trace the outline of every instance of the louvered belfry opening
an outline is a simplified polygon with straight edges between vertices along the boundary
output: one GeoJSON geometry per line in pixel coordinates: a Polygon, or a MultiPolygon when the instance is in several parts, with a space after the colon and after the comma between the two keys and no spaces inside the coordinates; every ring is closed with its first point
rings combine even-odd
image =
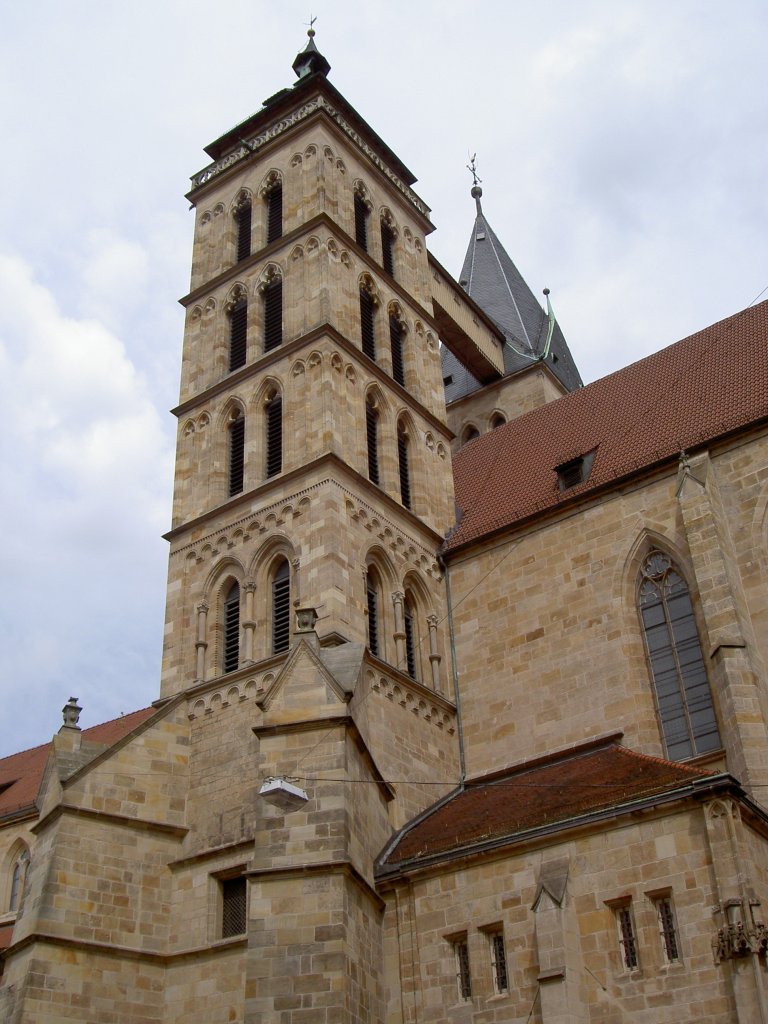
{"type": "Polygon", "coordinates": [[[267,245],[282,237],[283,229],[283,198],[282,185],[278,183],[271,187],[266,196],[267,216],[267,245]]]}
{"type": "Polygon", "coordinates": [[[268,401],[265,412],[266,424],[266,478],[278,475],[282,470],[282,400],[280,395],[276,394],[268,401]]]}
{"type": "Polygon", "coordinates": [[[245,876],[221,880],[222,903],[222,918],[221,937],[226,938],[244,934],[246,930],[247,916],[247,882],[245,876]]]}
{"type": "Polygon", "coordinates": [[[405,383],[403,352],[404,325],[395,317],[391,315],[389,324],[390,326],[390,336],[393,379],[400,385],[404,387],[405,383]]]}
{"type": "Polygon", "coordinates": [[[366,403],[366,431],[368,466],[368,476],[372,483],[379,485],[380,481],[379,473],[378,454],[378,415],[377,411],[371,402],[366,403]]]}
{"type": "Polygon", "coordinates": [[[389,276],[394,277],[394,246],[395,238],[393,230],[387,222],[381,221],[381,228],[382,258],[382,267],[389,276]]]}
{"type": "Polygon", "coordinates": [[[367,289],[363,288],[360,293],[361,340],[363,353],[375,361],[376,357],[375,334],[375,306],[373,297],[367,289]]]}
{"type": "Polygon", "coordinates": [[[280,653],[288,650],[290,638],[290,582],[289,563],[284,559],[280,564],[273,578],[272,587],[272,645],[273,653],[280,653]]]}
{"type": "Polygon", "coordinates": [[[240,588],[238,582],[233,582],[227,594],[224,604],[224,651],[223,668],[225,673],[235,671],[239,666],[240,632],[240,588]]]}
{"type": "Polygon", "coordinates": [[[368,209],[365,201],[359,192],[355,192],[354,199],[355,237],[358,244],[363,250],[367,251],[368,247],[367,231],[368,209]]]}
{"type": "Polygon", "coordinates": [[[239,415],[231,423],[229,427],[228,492],[230,497],[242,492],[244,483],[245,421],[243,415],[239,415]]]}
{"type": "Polygon", "coordinates": [[[413,611],[410,603],[407,599],[404,608],[404,622],[406,657],[406,670],[408,675],[413,679],[417,679],[416,668],[416,656],[415,633],[413,611]]]}
{"type": "Polygon", "coordinates": [[[229,358],[229,372],[241,367],[246,364],[247,350],[247,303],[246,299],[240,299],[233,306],[230,313],[230,335],[229,358]]]}
{"type": "Polygon", "coordinates": [[[247,258],[251,253],[252,206],[250,202],[246,202],[240,207],[236,215],[237,231],[237,262],[241,261],[247,258]]]}
{"type": "Polygon", "coordinates": [[[399,423],[397,435],[399,477],[401,499],[404,506],[409,509],[411,508],[411,496],[408,437],[405,429],[403,425],[399,423]]]}
{"type": "Polygon", "coordinates": [[[370,570],[366,576],[366,588],[368,620],[368,645],[371,653],[377,656],[379,655],[378,624],[378,593],[375,578],[370,570]]]}
{"type": "Polygon", "coordinates": [[[264,317],[264,351],[268,352],[282,345],[282,277],[275,277],[266,286],[263,291],[264,317]]]}

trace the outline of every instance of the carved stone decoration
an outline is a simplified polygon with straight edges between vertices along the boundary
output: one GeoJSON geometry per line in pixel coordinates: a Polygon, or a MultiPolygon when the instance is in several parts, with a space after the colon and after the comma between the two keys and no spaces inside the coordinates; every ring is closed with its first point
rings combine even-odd
{"type": "Polygon", "coordinates": [[[78,722],[82,709],[78,704],[78,697],[70,697],[68,701],[62,709],[63,721],[63,727],[74,729],[79,729],[78,722]]]}

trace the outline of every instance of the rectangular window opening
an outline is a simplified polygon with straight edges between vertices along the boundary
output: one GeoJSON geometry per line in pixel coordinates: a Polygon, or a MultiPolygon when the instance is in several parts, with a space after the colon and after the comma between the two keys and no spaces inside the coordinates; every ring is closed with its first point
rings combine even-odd
{"type": "Polygon", "coordinates": [[[636,934],[632,912],[631,905],[629,903],[616,907],[614,911],[618,929],[618,933],[623,965],[628,970],[636,970],[639,966],[636,934]]]}
{"type": "Polygon", "coordinates": [[[472,990],[468,943],[467,937],[463,936],[453,940],[452,944],[455,958],[458,996],[461,1001],[470,1001],[472,994],[472,990]]]}
{"type": "Polygon", "coordinates": [[[247,882],[244,875],[239,875],[235,877],[220,879],[221,893],[221,938],[229,938],[245,934],[247,919],[247,882]]]}
{"type": "Polygon", "coordinates": [[[490,949],[495,994],[503,994],[508,992],[509,988],[506,956],[503,933],[500,929],[499,931],[488,932],[488,937],[490,949]]]}

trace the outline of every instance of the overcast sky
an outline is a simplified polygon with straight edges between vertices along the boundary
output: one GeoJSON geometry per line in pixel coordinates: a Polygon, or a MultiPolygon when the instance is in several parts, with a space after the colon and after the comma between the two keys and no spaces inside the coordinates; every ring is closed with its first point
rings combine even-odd
{"type": "MultiPolygon", "coordinates": [[[[60,709],[71,694],[80,697],[85,727],[149,704],[158,694],[166,560],[172,482],[174,422],[167,412],[177,401],[183,313],[176,301],[188,288],[193,217],[184,198],[190,175],[208,163],[202,147],[257,109],[263,99],[294,81],[290,63],[306,41],[307,4],[256,0],[66,0],[0,0],[0,136],[2,143],[0,222],[0,397],[5,425],[0,446],[3,490],[0,613],[0,756],[48,740],[61,723],[60,709]]],[[[318,46],[333,66],[329,78],[419,178],[415,188],[434,213],[430,248],[447,269],[458,274],[474,217],[467,157],[477,151],[485,215],[535,292],[549,286],[554,307],[585,381],[593,380],[750,304],[768,285],[768,71],[768,6],[760,0],[594,0],[529,0],[357,3],[314,0],[318,46]]]]}

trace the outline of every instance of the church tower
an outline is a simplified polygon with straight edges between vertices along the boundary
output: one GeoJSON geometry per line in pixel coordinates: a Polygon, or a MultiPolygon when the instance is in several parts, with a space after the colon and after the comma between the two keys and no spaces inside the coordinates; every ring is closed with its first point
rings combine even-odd
{"type": "Polygon", "coordinates": [[[332,1012],[338,1021],[383,1019],[381,903],[373,888],[373,860],[395,829],[457,783],[459,773],[442,576],[436,554],[455,514],[438,338],[424,235],[432,230],[428,209],[412,188],[414,176],[328,81],[329,64],[317,49],[310,29],[308,45],[293,64],[299,81],[269,98],[257,113],[206,147],[212,162],[193,178],[189,197],[196,214],[191,287],[186,307],[175,484],[161,698],[187,701],[191,724],[191,787],[184,855],[208,867],[191,871],[188,885],[202,884],[202,873],[217,880],[222,915],[237,898],[246,902],[245,1020],[273,1020],[280,1006],[332,1012]],[[270,804],[259,788],[272,778],[279,802],[298,792],[298,810],[270,804]]]}

